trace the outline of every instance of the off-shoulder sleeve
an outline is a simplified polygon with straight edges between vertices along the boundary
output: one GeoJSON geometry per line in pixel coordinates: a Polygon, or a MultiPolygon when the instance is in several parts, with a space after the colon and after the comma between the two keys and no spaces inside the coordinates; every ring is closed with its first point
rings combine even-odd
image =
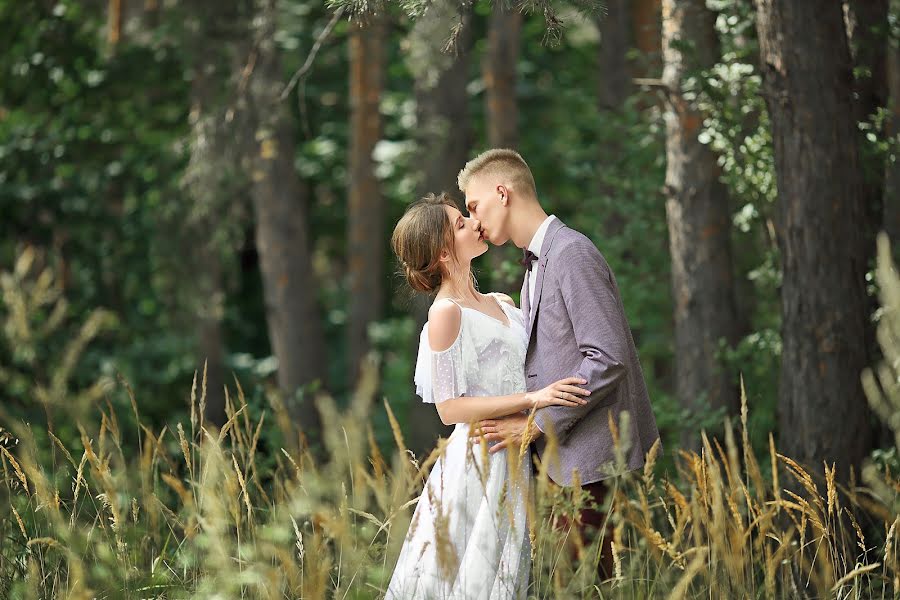
{"type": "Polygon", "coordinates": [[[428,326],[426,322],[420,337],[420,341],[414,379],[417,394],[427,403],[439,403],[449,399],[466,395],[467,387],[463,357],[463,333],[462,326],[456,339],[450,347],[445,350],[438,352],[432,351],[428,339],[428,326]]]}

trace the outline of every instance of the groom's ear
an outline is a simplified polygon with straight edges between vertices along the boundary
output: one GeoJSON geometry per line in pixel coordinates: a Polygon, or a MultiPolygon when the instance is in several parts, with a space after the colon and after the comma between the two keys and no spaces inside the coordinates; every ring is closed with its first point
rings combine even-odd
{"type": "Polygon", "coordinates": [[[509,202],[509,189],[504,185],[500,184],[496,186],[496,191],[499,197],[500,201],[503,206],[507,206],[509,202]]]}

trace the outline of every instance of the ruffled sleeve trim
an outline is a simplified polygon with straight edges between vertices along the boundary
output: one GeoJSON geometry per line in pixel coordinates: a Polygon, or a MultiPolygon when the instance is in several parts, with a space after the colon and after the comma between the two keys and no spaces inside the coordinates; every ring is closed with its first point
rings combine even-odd
{"type": "Polygon", "coordinates": [[[441,351],[433,351],[428,340],[428,322],[424,325],[421,333],[414,378],[416,393],[427,403],[437,403],[465,395],[468,388],[465,375],[465,366],[463,358],[464,321],[460,322],[460,330],[451,346],[441,351]]]}

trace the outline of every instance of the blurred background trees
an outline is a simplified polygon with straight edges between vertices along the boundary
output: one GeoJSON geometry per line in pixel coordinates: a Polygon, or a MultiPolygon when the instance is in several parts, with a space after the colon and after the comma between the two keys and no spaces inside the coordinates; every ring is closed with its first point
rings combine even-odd
{"type": "MultiPolygon", "coordinates": [[[[739,374],[747,383],[753,445],[764,449],[770,430],[796,459],[856,464],[884,439],[867,411],[858,376],[876,361],[873,262],[876,231],[897,235],[896,115],[898,103],[897,6],[855,1],[806,14],[796,2],[734,0],[610,1],[602,12],[581,1],[546,14],[540,1],[521,13],[518,3],[388,2],[374,15],[357,15],[358,2],[290,0],[0,2],[0,163],[0,270],[9,273],[9,288],[52,289],[65,311],[11,291],[0,300],[6,343],[0,347],[0,402],[4,417],[39,421],[66,407],[47,408],[29,382],[47,380],[67,345],[91,322],[90,342],[77,346],[64,382],[87,402],[128,403],[111,383],[120,375],[140,393],[144,417],[160,424],[183,415],[192,374],[207,365],[207,422],[224,422],[225,387],[236,377],[248,393],[249,411],[261,411],[263,393],[277,393],[310,440],[318,437],[315,390],[326,389],[342,403],[351,396],[362,361],[375,360],[381,373],[379,395],[389,399],[414,452],[428,451],[442,430],[434,411],[412,394],[412,369],[427,302],[410,298],[386,242],[404,207],[427,191],[459,193],[454,182],[463,162],[488,146],[516,147],[532,166],[544,207],[593,239],[616,272],[664,438],[697,447],[700,430],[737,411],[739,374]]],[[[517,294],[521,278],[515,249],[494,249],[477,264],[480,287],[517,294]]],[[[384,443],[391,434],[383,411],[372,416],[375,438],[384,443]]]]}

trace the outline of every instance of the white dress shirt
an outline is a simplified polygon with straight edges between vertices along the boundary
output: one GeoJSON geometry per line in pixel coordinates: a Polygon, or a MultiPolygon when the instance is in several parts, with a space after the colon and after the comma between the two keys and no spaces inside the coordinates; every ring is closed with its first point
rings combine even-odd
{"type": "MultiPolygon", "coordinates": [[[[544,220],[535,233],[527,248],[530,251],[539,259],[541,250],[547,229],[552,221],[556,218],[555,215],[550,215],[544,220]]],[[[536,276],[536,270],[537,260],[536,260],[529,275],[529,305],[530,313],[534,312],[534,299],[536,276]]],[[[527,315],[530,319],[531,314],[527,315]]]]}

